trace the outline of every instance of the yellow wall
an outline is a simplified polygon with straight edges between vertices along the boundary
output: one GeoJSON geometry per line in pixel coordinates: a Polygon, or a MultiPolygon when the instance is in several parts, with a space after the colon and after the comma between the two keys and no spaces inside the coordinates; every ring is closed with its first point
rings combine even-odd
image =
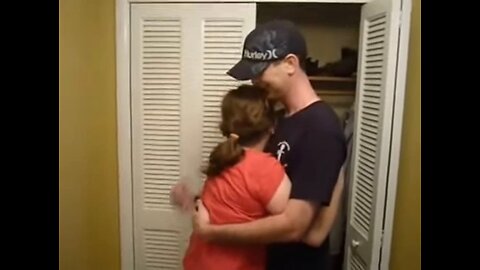
{"type": "Polygon", "coordinates": [[[59,202],[59,264],[61,270],[120,270],[119,221],[117,171],[115,88],[115,0],[60,0],[59,28],[59,66],[60,70],[59,115],[60,132],[59,153],[60,157],[59,202]]]}
{"type": "Polygon", "coordinates": [[[413,6],[411,22],[411,31],[407,80],[403,133],[398,185],[392,246],[390,266],[390,270],[414,270],[421,269],[421,151],[421,14],[421,0],[413,0],[413,6]]]}

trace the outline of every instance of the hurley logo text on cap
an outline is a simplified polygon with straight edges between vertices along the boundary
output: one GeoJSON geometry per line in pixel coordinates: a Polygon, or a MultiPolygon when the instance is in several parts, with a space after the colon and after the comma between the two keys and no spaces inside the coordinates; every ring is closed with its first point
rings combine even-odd
{"type": "Polygon", "coordinates": [[[274,59],[278,59],[279,58],[276,54],[276,49],[269,49],[264,52],[258,51],[251,51],[247,49],[244,49],[243,58],[246,59],[254,60],[267,61],[274,59]]]}

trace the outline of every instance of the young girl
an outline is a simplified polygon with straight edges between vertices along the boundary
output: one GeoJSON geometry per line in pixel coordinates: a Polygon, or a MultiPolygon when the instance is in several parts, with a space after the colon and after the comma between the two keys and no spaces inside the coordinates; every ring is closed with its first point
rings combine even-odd
{"type": "MultiPolygon", "coordinates": [[[[254,86],[244,85],[227,93],[223,99],[221,107],[222,121],[220,125],[220,130],[226,139],[215,147],[211,153],[208,165],[204,171],[207,177],[201,196],[202,202],[208,210],[210,223],[217,224],[243,223],[264,217],[268,215],[281,213],[285,208],[290,192],[290,182],[281,164],[272,155],[262,152],[274,127],[274,109],[267,101],[264,91],[254,86]]],[[[243,246],[225,245],[206,242],[193,233],[183,261],[184,270],[208,270],[225,269],[234,270],[239,269],[260,270],[265,268],[265,246],[243,246]]]]}

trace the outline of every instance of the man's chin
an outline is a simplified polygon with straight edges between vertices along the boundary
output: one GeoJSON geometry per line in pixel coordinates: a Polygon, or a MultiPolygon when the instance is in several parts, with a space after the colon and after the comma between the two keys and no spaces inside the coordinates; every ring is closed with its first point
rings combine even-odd
{"type": "Polygon", "coordinates": [[[281,100],[280,96],[281,97],[278,93],[273,92],[269,92],[267,98],[268,99],[272,101],[273,101],[277,102],[281,100]]]}

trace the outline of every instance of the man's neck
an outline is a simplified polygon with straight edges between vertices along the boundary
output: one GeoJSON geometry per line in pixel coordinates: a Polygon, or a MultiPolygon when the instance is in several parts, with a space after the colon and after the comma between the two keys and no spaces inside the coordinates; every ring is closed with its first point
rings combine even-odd
{"type": "Polygon", "coordinates": [[[298,79],[296,83],[292,84],[292,85],[286,94],[282,101],[286,109],[286,116],[289,116],[305,108],[311,104],[317,101],[321,100],[315,92],[312,87],[307,76],[303,76],[298,79]]]}

